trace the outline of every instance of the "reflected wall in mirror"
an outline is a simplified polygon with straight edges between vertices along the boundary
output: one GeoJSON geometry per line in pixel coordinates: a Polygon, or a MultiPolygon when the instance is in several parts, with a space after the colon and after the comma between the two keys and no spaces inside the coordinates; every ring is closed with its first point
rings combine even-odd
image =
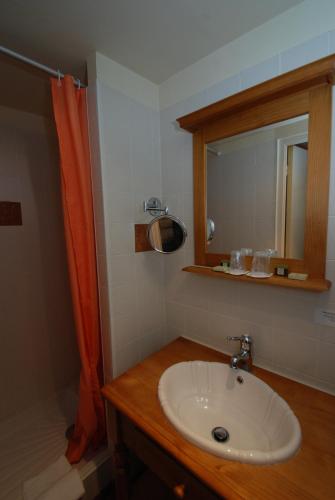
{"type": "Polygon", "coordinates": [[[207,144],[207,217],[214,221],[215,229],[214,235],[207,252],[229,254],[232,249],[250,248],[254,250],[275,249],[280,257],[299,259],[304,259],[304,241],[306,202],[308,142],[308,114],[230,137],[207,144]]]}

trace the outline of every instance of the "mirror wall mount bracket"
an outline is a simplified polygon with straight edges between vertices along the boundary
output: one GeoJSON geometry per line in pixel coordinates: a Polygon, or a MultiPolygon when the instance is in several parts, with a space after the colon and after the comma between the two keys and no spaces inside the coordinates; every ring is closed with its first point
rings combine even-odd
{"type": "Polygon", "coordinates": [[[168,210],[169,210],[167,206],[163,208],[162,209],[162,204],[159,198],[153,197],[146,201],[144,201],[143,206],[144,212],[149,212],[150,214],[151,215],[155,217],[163,214],[166,215],[168,214],[168,210]]]}
{"type": "MultiPolygon", "coordinates": [[[[329,288],[330,283],[325,281],[325,272],[327,241],[328,209],[330,167],[332,85],[335,83],[335,54],[329,56],[250,88],[182,117],[177,120],[181,128],[193,133],[193,167],[195,264],[209,268],[217,265],[230,255],[210,253],[207,241],[207,185],[206,144],[305,114],[309,115],[309,128],[308,132],[309,142],[308,167],[306,195],[304,259],[273,258],[270,262],[274,268],[279,263],[288,265],[290,271],[308,274],[309,278],[298,287],[306,289],[309,285],[308,281],[318,280],[320,291],[329,288]]],[[[270,284],[285,286],[275,278],[270,284]]]]}

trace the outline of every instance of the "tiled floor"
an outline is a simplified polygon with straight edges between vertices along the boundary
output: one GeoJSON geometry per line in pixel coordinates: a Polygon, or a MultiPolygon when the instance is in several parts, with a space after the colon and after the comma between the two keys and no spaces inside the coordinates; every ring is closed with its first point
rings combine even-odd
{"type": "MultiPolygon", "coordinates": [[[[0,500],[22,500],[22,482],[38,474],[65,453],[67,442],[65,435],[66,428],[74,422],[77,402],[75,386],[73,385],[67,389],[11,418],[0,423],[0,500]]],[[[107,450],[100,450],[99,454],[88,453],[77,466],[83,480],[96,469],[97,465],[103,460],[107,450]]]]}

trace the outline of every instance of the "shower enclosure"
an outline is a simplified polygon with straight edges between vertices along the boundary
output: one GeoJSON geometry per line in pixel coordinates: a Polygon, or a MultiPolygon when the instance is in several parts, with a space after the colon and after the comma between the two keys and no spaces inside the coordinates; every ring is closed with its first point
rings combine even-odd
{"type": "MultiPolygon", "coordinates": [[[[80,365],[75,333],[67,267],[61,200],[58,144],[51,109],[49,82],[10,60],[0,59],[1,82],[0,87],[0,328],[1,332],[0,371],[0,499],[15,500],[22,498],[22,482],[39,473],[65,452],[67,443],[65,433],[75,418],[80,365]],[[8,202],[15,202],[16,216],[10,213],[8,202]]],[[[99,456],[89,452],[78,465],[84,480],[99,466],[106,461],[107,450],[100,450],[99,456]]],[[[93,487],[87,479],[88,498],[93,487]]]]}

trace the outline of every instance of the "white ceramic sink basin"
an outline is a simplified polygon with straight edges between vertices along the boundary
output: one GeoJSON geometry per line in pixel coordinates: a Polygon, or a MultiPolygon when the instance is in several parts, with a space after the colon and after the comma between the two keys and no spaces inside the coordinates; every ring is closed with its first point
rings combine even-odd
{"type": "Polygon", "coordinates": [[[255,376],[242,370],[235,371],[224,363],[194,361],[175,364],[166,370],[161,377],[158,390],[160,402],[167,417],[180,433],[188,440],[209,452],[228,459],[257,464],[269,464],[286,460],[298,451],[301,440],[301,430],[298,420],[286,402],[266,384],[255,376]],[[211,432],[216,427],[224,427],[228,432],[230,437],[224,442],[217,442],[211,432]]]}

